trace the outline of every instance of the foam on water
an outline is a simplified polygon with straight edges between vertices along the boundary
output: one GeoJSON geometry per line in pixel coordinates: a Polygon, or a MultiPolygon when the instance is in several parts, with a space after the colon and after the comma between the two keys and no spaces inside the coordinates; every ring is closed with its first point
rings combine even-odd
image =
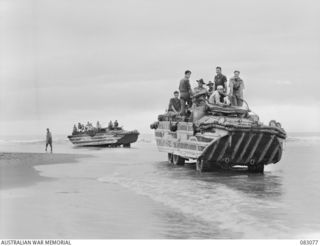
{"type": "Polygon", "coordinates": [[[27,139],[29,140],[22,139],[18,139],[6,140],[0,139],[0,144],[31,144],[42,143],[46,141],[42,139],[27,139]]]}
{"type": "Polygon", "coordinates": [[[320,144],[320,133],[294,133],[290,134],[290,132],[286,141],[291,144],[312,145],[320,144]]]}
{"type": "Polygon", "coordinates": [[[261,237],[275,234],[279,235],[279,231],[285,232],[287,228],[276,223],[272,224],[266,224],[262,221],[257,221],[257,218],[244,210],[248,205],[252,204],[256,206],[258,201],[259,210],[280,209],[282,205],[272,201],[257,200],[239,191],[230,188],[219,183],[208,182],[196,176],[190,180],[190,176],[185,177],[181,168],[182,176],[173,178],[167,171],[161,170],[151,170],[142,174],[133,171],[129,172],[119,169],[115,173],[98,179],[98,181],[116,184],[120,185],[137,193],[148,197],[154,200],[179,211],[187,215],[217,226],[222,230],[227,230],[243,234],[243,237],[261,237]]]}
{"type": "MultiPolygon", "coordinates": [[[[36,144],[45,143],[45,138],[33,138],[29,137],[29,138],[22,139],[14,138],[4,139],[6,138],[0,139],[0,144],[36,144]]],[[[53,139],[54,143],[58,144],[67,142],[70,141],[66,138],[68,137],[58,137],[53,139]]]]}

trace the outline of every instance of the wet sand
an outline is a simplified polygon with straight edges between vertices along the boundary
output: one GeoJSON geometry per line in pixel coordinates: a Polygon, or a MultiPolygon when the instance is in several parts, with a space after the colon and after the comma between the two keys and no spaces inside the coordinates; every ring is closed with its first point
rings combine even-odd
{"type": "Polygon", "coordinates": [[[1,176],[0,183],[0,189],[3,189],[19,187],[35,184],[37,182],[46,180],[51,179],[40,176],[39,173],[34,167],[38,165],[60,164],[65,163],[76,163],[78,158],[88,157],[90,155],[72,154],[65,154],[57,153],[59,154],[39,153],[29,153],[15,152],[9,153],[4,152],[0,154],[0,172],[1,176]]]}
{"type": "MultiPolygon", "coordinates": [[[[178,228],[175,233],[173,228],[166,228],[167,223],[180,225],[183,220],[182,227],[192,227],[199,224],[181,214],[147,197],[139,195],[116,184],[100,182],[96,180],[106,173],[115,171],[116,167],[105,163],[105,159],[113,159],[114,155],[118,155],[121,162],[122,149],[116,149],[106,153],[93,155],[30,153],[2,153],[0,168],[2,178],[0,193],[1,203],[0,216],[1,220],[0,227],[0,238],[51,238],[74,239],[122,239],[193,238],[193,236],[178,228]]],[[[203,227],[201,222],[198,227],[203,227]]]]}

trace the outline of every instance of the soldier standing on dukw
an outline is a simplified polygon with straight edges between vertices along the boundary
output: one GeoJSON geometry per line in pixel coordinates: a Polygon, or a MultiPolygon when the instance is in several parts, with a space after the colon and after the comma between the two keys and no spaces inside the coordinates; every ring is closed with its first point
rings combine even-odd
{"type": "Polygon", "coordinates": [[[234,72],[234,77],[231,78],[229,82],[230,92],[229,94],[231,103],[234,106],[242,106],[243,104],[243,96],[244,84],[243,80],[239,77],[240,71],[236,70],[234,72]]]}
{"type": "Polygon", "coordinates": [[[50,128],[47,128],[46,139],[46,146],[45,151],[47,151],[48,144],[49,146],[50,144],[51,154],[52,152],[52,135],[49,129],[50,128]]]}
{"type": "Polygon", "coordinates": [[[191,86],[189,80],[191,75],[191,71],[187,70],[186,72],[185,70],[185,76],[184,78],[180,80],[179,89],[180,93],[181,105],[181,115],[185,115],[186,111],[185,113],[186,102],[189,108],[191,108],[192,104],[191,98],[192,92],[191,86]]]}
{"type": "Polygon", "coordinates": [[[222,74],[221,70],[222,70],[220,66],[217,66],[216,69],[216,76],[214,78],[214,87],[215,89],[213,90],[217,90],[217,88],[219,85],[223,86],[225,94],[227,91],[227,78],[226,76],[222,74]]]}

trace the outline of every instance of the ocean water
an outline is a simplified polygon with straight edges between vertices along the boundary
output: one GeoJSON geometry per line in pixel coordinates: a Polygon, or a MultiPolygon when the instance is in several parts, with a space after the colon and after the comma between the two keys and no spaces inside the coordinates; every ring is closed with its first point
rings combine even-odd
{"type": "MultiPolygon", "coordinates": [[[[97,184],[102,185],[102,193],[105,184],[106,194],[108,185],[119,187],[134,195],[135,199],[140,199],[144,207],[151,207],[145,210],[146,221],[150,217],[150,223],[145,223],[145,231],[152,231],[152,238],[308,238],[320,236],[320,215],[319,211],[320,203],[320,133],[291,133],[286,143],[282,159],[278,164],[266,166],[264,174],[251,174],[242,170],[217,172],[198,174],[193,163],[189,163],[183,167],[173,167],[166,162],[166,154],[158,152],[152,135],[141,135],[137,143],[133,144],[131,149],[115,148],[74,148],[63,135],[54,137],[54,152],[67,153],[80,153],[89,154],[93,157],[80,160],[76,167],[72,164],[63,165],[43,166],[39,169],[47,176],[53,175],[57,178],[60,173],[65,173],[73,169],[90,171],[90,176],[97,184]]],[[[0,145],[0,151],[44,152],[44,141],[38,137],[29,137],[24,139],[11,137],[1,138],[0,145]]],[[[113,231],[114,236],[124,232],[120,222],[118,231],[113,231]]],[[[124,220],[131,217],[124,212],[117,215],[124,220]]],[[[72,172],[74,176],[83,177],[83,173],[72,172]]],[[[117,204],[120,208],[124,204],[117,204]]]]}

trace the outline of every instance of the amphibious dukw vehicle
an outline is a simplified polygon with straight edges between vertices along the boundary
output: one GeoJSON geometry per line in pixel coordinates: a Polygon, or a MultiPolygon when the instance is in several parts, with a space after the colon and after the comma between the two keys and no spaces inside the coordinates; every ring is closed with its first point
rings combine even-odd
{"type": "Polygon", "coordinates": [[[158,121],[149,126],[155,130],[155,135],[156,141],[159,151],[168,153],[168,161],[175,165],[184,165],[186,160],[196,160],[196,169],[200,172],[206,171],[216,168],[228,169],[237,166],[247,166],[250,172],[264,173],[264,165],[279,162],[281,158],[283,149],[283,143],[286,138],[286,132],[282,129],[281,124],[273,120],[267,126],[259,121],[259,117],[251,111],[246,103],[246,107],[224,106],[213,105],[206,102],[206,105],[194,108],[190,116],[181,116],[170,113],[163,114],[158,116],[158,121]]]}
{"type": "Polygon", "coordinates": [[[125,131],[120,127],[115,129],[101,128],[99,129],[95,128],[89,129],[91,130],[74,132],[73,131],[72,135],[68,136],[69,139],[75,146],[84,147],[92,146],[97,147],[116,147],[121,146],[129,148],[131,144],[137,141],[139,133],[137,130],[129,131],[125,131]]]}

